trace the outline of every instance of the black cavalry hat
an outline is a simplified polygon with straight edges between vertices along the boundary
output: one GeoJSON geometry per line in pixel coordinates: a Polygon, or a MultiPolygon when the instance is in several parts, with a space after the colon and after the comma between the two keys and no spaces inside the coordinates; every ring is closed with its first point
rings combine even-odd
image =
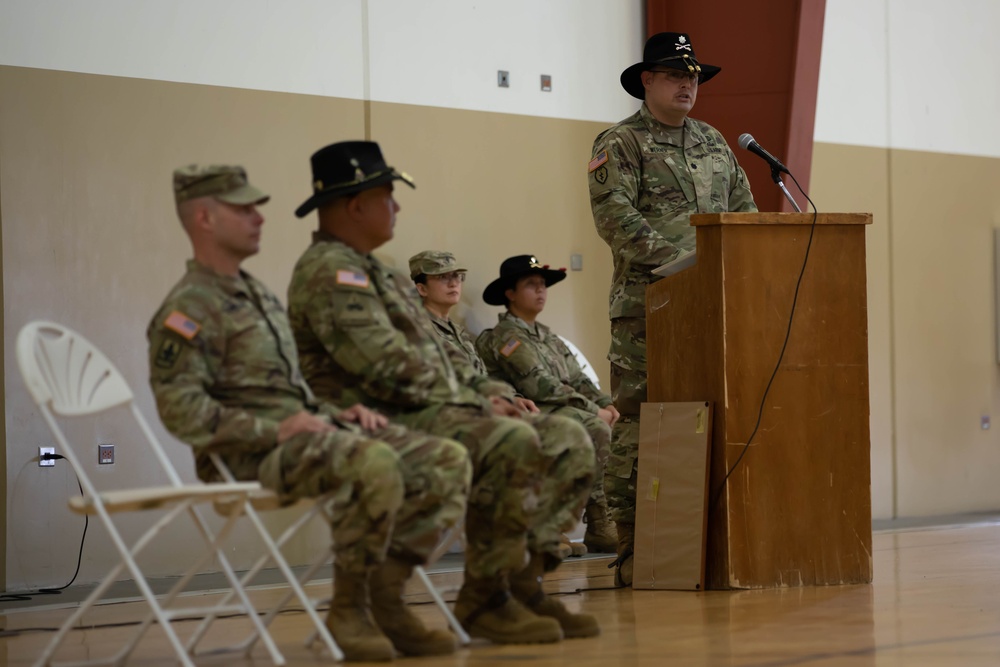
{"type": "Polygon", "coordinates": [[[698,63],[690,39],[686,33],[662,32],[650,37],[645,44],[642,61],[629,67],[622,72],[620,79],[622,87],[632,96],[641,100],[645,100],[645,93],[640,74],[656,67],[666,67],[698,74],[698,83],[705,83],[721,71],[721,67],[698,63]]]}
{"type": "Polygon", "coordinates": [[[311,156],[313,195],[295,210],[295,215],[300,218],[322,205],[338,197],[359,192],[376,187],[400,179],[415,189],[414,181],[406,174],[387,166],[377,143],[366,141],[347,141],[332,144],[320,149],[311,156]]]}
{"type": "Polygon", "coordinates": [[[540,265],[534,255],[522,255],[509,258],[503,261],[500,266],[500,277],[491,282],[485,289],[483,293],[483,299],[488,304],[496,306],[503,306],[507,304],[505,291],[514,287],[518,279],[525,276],[537,274],[543,276],[547,287],[559,282],[566,278],[566,272],[565,268],[557,270],[550,269],[548,265],[540,265]]]}

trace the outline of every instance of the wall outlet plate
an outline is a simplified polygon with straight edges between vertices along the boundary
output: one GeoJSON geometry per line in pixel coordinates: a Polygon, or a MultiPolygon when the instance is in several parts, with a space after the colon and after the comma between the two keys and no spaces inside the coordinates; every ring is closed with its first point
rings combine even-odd
{"type": "Polygon", "coordinates": [[[106,465],[114,464],[114,444],[99,444],[99,464],[106,465]]]}
{"type": "Polygon", "coordinates": [[[498,70],[498,87],[509,87],[509,71],[502,70],[498,70]]]}
{"type": "Polygon", "coordinates": [[[39,467],[54,467],[56,462],[54,459],[44,460],[40,457],[46,454],[55,455],[55,447],[39,447],[39,467]]]}

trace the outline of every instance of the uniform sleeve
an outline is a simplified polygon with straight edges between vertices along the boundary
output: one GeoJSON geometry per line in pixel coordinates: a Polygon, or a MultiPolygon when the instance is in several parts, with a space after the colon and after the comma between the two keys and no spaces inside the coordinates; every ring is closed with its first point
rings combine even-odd
{"type": "Polygon", "coordinates": [[[342,265],[321,269],[312,276],[305,287],[309,292],[305,313],[310,329],[339,367],[360,378],[361,391],[377,400],[403,407],[420,407],[427,404],[441,380],[440,360],[428,360],[420,348],[410,343],[402,331],[395,328],[389,314],[364,269],[342,265]]]}
{"type": "Polygon", "coordinates": [[[201,328],[196,335],[188,339],[166,327],[162,312],[151,324],[147,333],[149,345],[150,382],[162,422],[174,436],[190,445],[195,451],[233,447],[247,453],[270,451],[276,445],[279,422],[260,418],[243,409],[225,406],[211,396],[208,389],[214,382],[214,376],[209,360],[212,349],[223,350],[217,334],[213,337],[212,321],[200,321],[201,328]]]}
{"type": "Polygon", "coordinates": [[[495,348],[491,356],[496,365],[496,375],[512,385],[521,395],[537,403],[572,407],[596,414],[600,406],[567,384],[550,371],[533,345],[517,332],[513,332],[500,336],[492,335],[490,343],[495,348]]]}
{"type": "Polygon", "coordinates": [[[630,265],[657,267],[675,258],[679,252],[678,248],[653,229],[637,208],[641,176],[641,156],[639,148],[631,138],[612,132],[597,137],[593,151],[594,157],[588,177],[593,218],[599,235],[611,248],[617,263],[625,262],[630,265]]]}
{"type": "Polygon", "coordinates": [[[570,384],[581,394],[602,408],[614,403],[610,395],[602,393],[584,371],[576,357],[568,347],[556,337],[556,344],[565,360],[570,376],[570,384]]]}
{"type": "Polygon", "coordinates": [[[731,167],[730,180],[731,186],[728,199],[730,212],[755,212],[758,210],[755,204],[747,176],[742,168],[739,164],[736,157],[730,147],[728,153],[731,167]]]}

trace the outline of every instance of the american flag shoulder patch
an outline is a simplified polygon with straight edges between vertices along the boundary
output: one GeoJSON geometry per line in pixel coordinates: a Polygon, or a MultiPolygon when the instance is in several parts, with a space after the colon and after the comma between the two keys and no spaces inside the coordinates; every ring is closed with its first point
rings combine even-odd
{"type": "Polygon", "coordinates": [[[164,326],[188,340],[193,339],[201,329],[201,325],[188,317],[181,311],[173,310],[164,321],[164,326]]]}
{"type": "Polygon", "coordinates": [[[346,285],[363,288],[367,288],[370,283],[368,275],[364,273],[343,269],[339,269],[336,274],[336,283],[339,285],[346,285]]]}
{"type": "Polygon", "coordinates": [[[509,340],[500,348],[499,353],[506,358],[510,356],[521,344],[521,341],[515,338],[509,340]]]}
{"type": "Polygon", "coordinates": [[[599,167],[603,164],[608,161],[608,157],[607,150],[603,150],[588,163],[588,173],[595,171],[599,167]]]}

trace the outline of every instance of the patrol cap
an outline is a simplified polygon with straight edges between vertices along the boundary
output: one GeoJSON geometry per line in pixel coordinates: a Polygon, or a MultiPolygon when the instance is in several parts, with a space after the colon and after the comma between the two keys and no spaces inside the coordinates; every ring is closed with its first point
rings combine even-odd
{"type": "Polygon", "coordinates": [[[253,204],[264,204],[270,199],[269,195],[249,183],[245,169],[240,166],[220,165],[201,166],[196,163],[173,170],[173,187],[176,204],[193,199],[210,196],[225,203],[240,205],[253,204]]]}
{"type": "Polygon", "coordinates": [[[700,85],[707,82],[721,71],[721,67],[700,63],[696,57],[688,33],[662,32],[649,37],[644,47],[643,60],[625,69],[620,76],[621,85],[632,96],[643,101],[645,97],[645,90],[641,80],[641,73],[659,67],[679,70],[697,74],[700,85]]]}
{"type": "Polygon", "coordinates": [[[467,272],[465,268],[459,266],[453,254],[449,252],[428,250],[419,253],[409,258],[410,278],[414,279],[421,274],[428,275],[439,275],[454,272],[467,272]]]}

